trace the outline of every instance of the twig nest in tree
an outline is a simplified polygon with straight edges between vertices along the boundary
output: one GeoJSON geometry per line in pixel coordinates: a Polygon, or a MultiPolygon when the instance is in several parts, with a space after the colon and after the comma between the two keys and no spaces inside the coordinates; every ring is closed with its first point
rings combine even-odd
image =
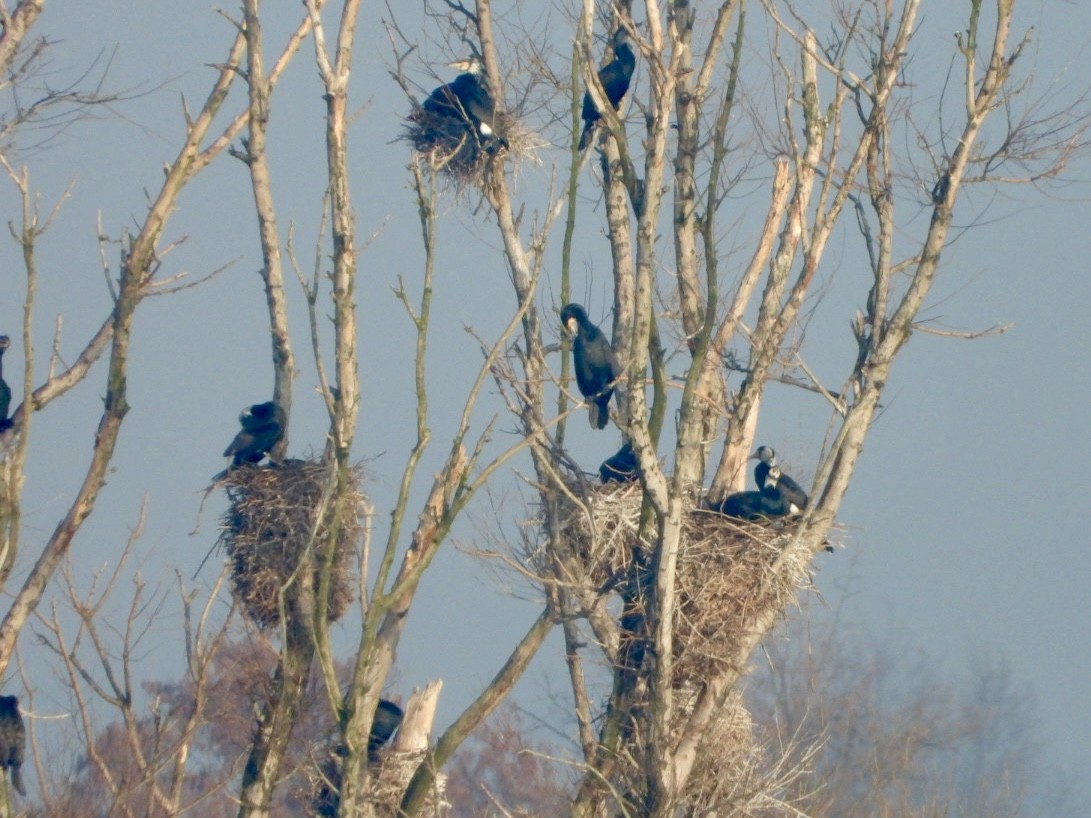
{"type": "Polygon", "coordinates": [[[363,475],[359,469],[353,471],[353,485],[343,499],[343,507],[335,510],[328,466],[323,461],[291,460],[266,466],[244,465],[232,469],[223,480],[230,505],[223,517],[221,540],[231,564],[233,593],[248,616],[260,627],[270,627],[280,623],[282,607],[292,613],[312,616],[325,564],[329,562],[328,620],[339,620],[352,600],[354,554],[363,528],[365,497],[358,487],[363,475]],[[333,560],[326,560],[333,525],[336,529],[333,560]]]}
{"type": "Polygon", "coordinates": [[[738,647],[757,619],[771,610],[781,610],[786,599],[793,598],[800,585],[809,581],[809,553],[793,557],[794,564],[774,567],[795,536],[799,518],[784,518],[768,521],[752,522],[726,517],[718,513],[696,508],[688,512],[678,563],[678,601],[674,623],[675,685],[690,681],[699,682],[727,669],[739,661],[738,647]]]}
{"type": "MultiPolygon", "coordinates": [[[[701,509],[697,489],[687,494],[676,573],[678,595],[674,626],[675,685],[679,687],[690,681],[700,682],[737,662],[739,641],[756,618],[781,603],[808,579],[809,559],[806,553],[793,558],[797,564],[776,564],[795,535],[798,518],[750,522],[701,509]]],[[[585,589],[606,590],[639,580],[630,569],[636,559],[650,567],[652,556],[649,543],[638,538],[643,493],[640,484],[570,485],[562,527],[567,554],[531,554],[533,567],[545,576],[556,576],[585,589]]],[[[642,581],[652,581],[646,570],[642,581]]]]}
{"type": "Polygon", "coordinates": [[[495,126],[497,137],[484,137],[476,132],[468,120],[460,117],[432,112],[414,104],[414,110],[406,120],[402,136],[434,171],[445,173],[459,184],[477,184],[483,178],[488,161],[502,150],[515,162],[532,161],[538,163],[537,151],[546,144],[537,134],[519,123],[515,118],[505,112],[497,112],[495,126]]]}
{"type": "MultiPolygon", "coordinates": [[[[401,800],[410,781],[428,751],[396,752],[387,747],[368,763],[368,787],[361,795],[364,802],[376,818],[398,818],[401,800]]],[[[323,762],[311,770],[311,813],[318,818],[333,818],[338,814],[341,783],[339,754],[335,750],[329,752],[323,762]]],[[[418,814],[424,818],[449,815],[450,806],[445,799],[447,775],[440,773],[436,777],[430,792],[418,814]]]]}

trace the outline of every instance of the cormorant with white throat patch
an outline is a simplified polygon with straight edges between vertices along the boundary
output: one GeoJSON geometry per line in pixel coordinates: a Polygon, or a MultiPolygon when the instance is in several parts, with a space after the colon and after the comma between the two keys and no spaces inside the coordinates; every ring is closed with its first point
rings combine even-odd
{"type": "MultiPolygon", "coordinates": [[[[610,105],[616,110],[629,87],[631,78],[635,68],[635,55],[630,45],[627,31],[622,27],[615,32],[612,39],[613,60],[599,70],[598,77],[610,105]]],[[[594,128],[600,119],[601,114],[590,92],[586,91],[584,96],[581,114],[584,124],[578,148],[583,151],[590,142],[594,128]]]]}
{"type": "MultiPolygon", "coordinates": [[[[776,489],[783,497],[787,504],[785,513],[801,513],[807,506],[809,499],[807,494],[796,481],[777,468],[777,478],[774,485],[776,489]]],[[[773,468],[777,467],[776,451],[771,447],[762,445],[750,456],[759,460],[754,475],[759,491],[764,490],[767,483],[767,477],[773,468]]]]}
{"type": "Polygon", "coordinates": [[[273,401],[253,405],[243,410],[239,417],[241,429],[224,452],[223,457],[232,457],[231,469],[246,463],[258,464],[282,438],[286,425],[286,417],[282,408],[273,401]]]}
{"type": "Polygon", "coordinates": [[[574,338],[572,347],[575,377],[580,391],[588,403],[590,425],[595,429],[604,429],[609,419],[609,402],[614,390],[613,383],[620,373],[611,345],[599,328],[590,322],[582,305],[571,303],[564,306],[560,314],[563,326],[574,338]]]}
{"type": "Polygon", "coordinates": [[[482,61],[477,56],[451,63],[450,67],[464,71],[450,83],[437,87],[424,102],[422,108],[433,115],[459,120],[469,126],[475,137],[488,152],[493,152],[499,147],[507,147],[507,141],[498,133],[496,104],[488,88],[482,61]]]}

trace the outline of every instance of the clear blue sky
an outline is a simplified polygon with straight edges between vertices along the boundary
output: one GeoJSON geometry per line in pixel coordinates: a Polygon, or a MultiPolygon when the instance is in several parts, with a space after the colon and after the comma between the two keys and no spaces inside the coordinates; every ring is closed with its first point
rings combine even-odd
{"type": "MultiPolygon", "coordinates": [[[[1076,775],[1091,752],[1091,631],[1085,623],[1091,562],[1087,496],[1091,449],[1087,407],[1091,393],[1087,205],[1091,161],[1073,164],[1062,187],[1004,190],[994,199],[974,194],[985,221],[945,253],[942,276],[926,312],[944,327],[971,330],[1011,321],[1008,334],[971,342],[918,334],[898,364],[841,515],[847,548],[822,561],[817,586],[832,603],[851,587],[845,611],[878,632],[892,629],[958,671],[977,648],[995,649],[1037,694],[1046,757],[1076,775]]],[[[269,397],[271,382],[257,240],[245,168],[225,157],[184,195],[166,238],[186,240],[166,260],[165,271],[201,275],[231,262],[226,272],[199,288],[145,304],[137,321],[129,415],[103,499],[77,541],[73,558],[82,573],[110,563],[120,551],[147,491],[150,527],[139,551],[144,575],[168,584],[174,565],[190,575],[213,540],[216,501],[205,511],[201,535],[191,538],[200,492],[217,469],[240,407],[269,397]]],[[[25,156],[47,208],[72,183],[72,193],[41,248],[36,343],[44,364],[56,315],[64,315],[63,352],[70,360],[108,307],[97,251],[96,217],[112,235],[130,226],[176,150],[181,130],[180,95],[198,106],[232,33],[210,7],[190,3],[48,0],[40,31],[56,43],[49,83],[62,85],[95,58],[111,61],[107,85],[142,94],[64,132],[49,148],[25,156]]],[[[405,145],[394,141],[407,104],[387,73],[388,44],[375,9],[368,6],[359,31],[354,102],[362,111],[352,131],[354,191],[361,238],[379,231],[361,259],[363,415],[357,454],[367,458],[381,525],[411,441],[411,326],[389,291],[400,274],[412,285],[420,279],[419,230],[407,181],[405,145]]],[[[487,681],[538,609],[504,592],[482,564],[448,546],[426,579],[399,654],[400,680],[406,689],[438,676],[447,682],[440,719],[450,719],[487,681]]],[[[430,382],[436,441],[424,474],[435,470],[479,357],[466,323],[491,338],[514,303],[495,233],[464,198],[442,200],[430,382]]],[[[270,141],[282,229],[294,222],[301,258],[311,259],[325,167],[321,131],[324,111],[308,42],[274,99],[270,141]]],[[[38,416],[27,486],[23,560],[48,537],[84,471],[104,384],[102,365],[75,393],[38,416]]],[[[1033,27],[1037,88],[1061,93],[1090,86],[1091,5],[1050,1],[1024,4],[1022,23],[1033,27]]],[[[758,436],[781,451],[797,475],[809,477],[829,413],[819,402],[784,396],[773,387],[758,436]]],[[[608,249],[587,176],[576,265],[591,313],[602,316],[609,302],[608,249]]],[[[326,424],[311,365],[297,379],[292,452],[321,449],[326,424]]],[[[955,24],[930,7],[922,20],[914,69],[924,78],[945,66],[955,24]]],[[[0,331],[17,337],[23,303],[14,245],[0,243],[6,297],[0,300],[0,331]]],[[[597,437],[579,431],[574,442],[591,470],[617,446],[613,431],[597,437]]],[[[299,292],[291,292],[298,355],[305,357],[306,326],[299,292]]],[[[422,36],[422,56],[446,79],[448,54],[422,36]]],[[[552,154],[543,168],[524,167],[518,185],[546,189],[552,154]]],[[[554,12],[558,72],[566,70],[562,17],[554,12]]],[[[847,344],[846,317],[816,332],[847,344]]],[[[298,5],[282,21],[265,24],[271,43],[295,20],[298,5]]],[[[9,219],[16,213],[10,188],[0,182],[0,200],[9,219]]],[[[536,666],[532,687],[561,655],[555,652],[536,666]]],[[[418,63],[416,78],[428,89],[436,83],[418,63]]],[[[149,674],[171,658],[151,652],[149,674]]],[[[30,640],[23,640],[24,659],[35,662],[30,640]]],[[[843,373],[842,356],[827,374],[843,373]]]]}

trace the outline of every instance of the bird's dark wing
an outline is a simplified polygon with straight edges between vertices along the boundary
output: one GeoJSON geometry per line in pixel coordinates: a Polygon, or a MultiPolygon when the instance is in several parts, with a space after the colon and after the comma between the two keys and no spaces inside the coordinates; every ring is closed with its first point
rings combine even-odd
{"type": "MultiPolygon", "coordinates": [[[[279,422],[275,420],[261,425],[251,430],[254,437],[254,441],[252,447],[254,455],[265,455],[278,443],[282,436],[283,432],[283,425],[279,422]]],[[[260,460],[260,456],[256,458],[260,460]]]]}
{"type": "Polygon", "coordinates": [[[732,493],[718,504],[707,504],[709,509],[730,517],[745,519],[754,519],[765,515],[762,492],[752,491],[732,493]]]}
{"type": "Polygon", "coordinates": [[[611,345],[604,335],[595,327],[593,332],[587,332],[582,339],[583,355],[585,372],[589,379],[589,385],[594,388],[585,391],[585,396],[589,397],[599,394],[615,379],[617,370],[616,360],[611,345]]]}
{"type": "Polygon", "coordinates": [[[380,747],[388,741],[401,724],[404,714],[401,708],[390,700],[380,699],[368,738],[368,753],[373,753],[380,747]]]}
{"type": "Polygon", "coordinates": [[[445,116],[457,117],[464,120],[491,125],[495,115],[495,103],[486,87],[473,74],[465,73],[458,76],[452,83],[439,87],[425,100],[423,107],[426,111],[445,116]]]}
{"type": "Polygon", "coordinates": [[[495,102],[487,88],[481,81],[471,75],[463,75],[469,77],[470,82],[466,83],[464,90],[460,95],[460,99],[464,108],[471,118],[480,123],[485,123],[491,127],[494,121],[496,113],[496,107],[495,102]]]}
{"type": "Polygon", "coordinates": [[[424,102],[422,106],[424,110],[437,115],[446,116],[461,116],[458,98],[453,89],[451,84],[445,84],[435,89],[424,102]]]}
{"type": "Polygon", "coordinates": [[[254,442],[254,436],[252,432],[245,430],[240,430],[236,435],[229,445],[225,450],[223,454],[224,457],[230,457],[249,448],[254,442]]]}
{"type": "Polygon", "coordinates": [[[788,475],[782,474],[777,483],[777,488],[787,502],[792,504],[801,510],[805,509],[808,503],[809,499],[806,493],[796,481],[788,475]]]}
{"type": "Polygon", "coordinates": [[[616,110],[628,89],[633,71],[635,67],[635,58],[628,46],[621,46],[616,54],[615,59],[602,69],[599,73],[599,78],[609,102],[616,110]]]}
{"type": "Polygon", "coordinates": [[[603,483],[616,482],[629,482],[637,479],[637,460],[630,443],[626,443],[620,450],[601,464],[599,468],[600,479],[603,483]]]}

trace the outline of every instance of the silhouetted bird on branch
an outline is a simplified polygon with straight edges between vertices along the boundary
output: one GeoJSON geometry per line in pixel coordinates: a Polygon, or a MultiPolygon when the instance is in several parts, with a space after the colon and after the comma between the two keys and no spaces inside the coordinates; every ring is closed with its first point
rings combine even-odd
{"type": "MultiPolygon", "coordinates": [[[[635,56],[630,45],[627,31],[623,28],[619,28],[612,37],[613,59],[598,71],[598,78],[609,103],[616,111],[629,87],[631,78],[635,68],[635,56]]],[[[589,90],[584,95],[581,115],[584,123],[578,149],[584,150],[590,142],[594,128],[602,116],[589,90]]]]}
{"type": "Polygon", "coordinates": [[[613,383],[620,373],[611,345],[599,328],[589,321],[583,306],[571,302],[561,310],[561,319],[565,330],[574,337],[572,348],[575,378],[580,391],[588,403],[590,425],[596,429],[604,429],[609,419],[609,402],[614,390],[613,383]]]}

